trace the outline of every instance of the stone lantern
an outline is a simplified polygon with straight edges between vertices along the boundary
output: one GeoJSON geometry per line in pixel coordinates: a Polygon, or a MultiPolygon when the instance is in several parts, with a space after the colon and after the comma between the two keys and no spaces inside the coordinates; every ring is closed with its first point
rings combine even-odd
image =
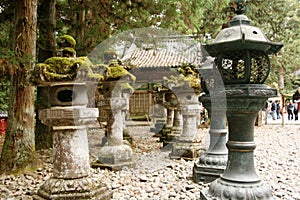
{"type": "Polygon", "coordinates": [[[133,153],[131,147],[128,145],[123,143],[124,119],[124,111],[129,109],[129,94],[132,88],[129,83],[132,83],[134,80],[136,78],[120,65],[112,61],[109,65],[108,75],[105,81],[101,82],[101,88],[99,92],[103,94],[105,100],[98,102],[98,107],[101,107],[105,109],[107,114],[107,132],[106,134],[107,138],[107,142],[100,150],[99,154],[97,161],[92,164],[93,167],[107,168],[116,170],[120,169],[125,166],[130,167],[134,165],[133,158],[133,153]]]}
{"type": "Polygon", "coordinates": [[[229,27],[222,30],[215,39],[214,43],[203,46],[212,57],[216,57],[216,65],[221,75],[225,86],[224,90],[218,92],[226,95],[227,107],[226,116],[227,114],[229,138],[226,145],[228,149],[228,162],[224,173],[217,179],[211,183],[208,190],[201,191],[200,199],[273,199],[271,188],[266,184],[262,182],[255,170],[254,165],[254,150],[256,146],[254,142],[254,128],[255,120],[260,109],[264,106],[267,99],[273,96],[277,96],[277,90],[271,88],[263,84],[268,76],[271,67],[268,55],[276,53],[282,48],[283,44],[270,42],[262,31],[258,28],[251,25],[251,21],[243,14],[244,1],[235,1],[236,9],[236,15],[229,24],[229,27]]]}
{"type": "Polygon", "coordinates": [[[181,125],[182,125],[181,121],[181,116],[178,103],[177,97],[170,91],[171,92],[166,92],[164,95],[163,105],[167,110],[167,118],[166,123],[163,129],[162,130],[162,136],[160,137],[160,141],[163,142],[163,147],[166,149],[171,149],[176,139],[176,136],[179,136],[181,132],[181,125]]]}
{"type": "Polygon", "coordinates": [[[198,125],[197,121],[200,111],[200,107],[198,99],[199,97],[199,92],[195,91],[187,84],[177,87],[172,87],[172,91],[176,94],[178,102],[180,106],[180,111],[182,115],[182,129],[180,135],[176,137],[175,142],[172,147],[172,150],[170,154],[170,158],[174,159],[178,159],[183,158],[189,160],[195,159],[195,158],[199,157],[199,153],[201,148],[201,144],[199,140],[198,142],[196,136],[198,125]]]}
{"type": "Polygon", "coordinates": [[[111,199],[111,193],[104,185],[94,183],[89,175],[90,173],[89,153],[87,133],[87,125],[97,119],[98,115],[98,110],[95,108],[87,108],[86,106],[88,102],[86,83],[65,81],[62,82],[42,83],[38,87],[44,87],[45,94],[46,99],[51,107],[39,111],[39,117],[43,124],[52,127],[53,139],[53,177],[49,178],[39,189],[37,194],[33,199],[90,199],[94,198],[101,199],[111,199]]]}

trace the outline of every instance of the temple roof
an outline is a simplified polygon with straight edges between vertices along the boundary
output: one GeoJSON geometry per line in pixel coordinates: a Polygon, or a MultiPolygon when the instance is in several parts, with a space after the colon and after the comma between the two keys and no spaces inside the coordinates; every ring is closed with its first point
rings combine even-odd
{"type": "Polygon", "coordinates": [[[180,36],[174,37],[168,37],[158,38],[155,40],[155,44],[145,44],[139,47],[133,43],[126,51],[121,59],[122,63],[126,66],[130,66],[134,68],[172,68],[188,64],[193,65],[200,65],[203,57],[202,52],[201,44],[192,37],[188,36],[180,36]]]}
{"type": "Polygon", "coordinates": [[[128,65],[133,67],[136,68],[152,68],[161,67],[166,68],[170,67],[171,68],[179,66],[190,63],[187,58],[184,57],[180,55],[176,55],[175,53],[168,51],[162,50],[164,51],[152,50],[154,49],[148,50],[137,49],[130,54],[125,55],[123,59],[122,60],[124,64],[124,65],[128,65]]]}

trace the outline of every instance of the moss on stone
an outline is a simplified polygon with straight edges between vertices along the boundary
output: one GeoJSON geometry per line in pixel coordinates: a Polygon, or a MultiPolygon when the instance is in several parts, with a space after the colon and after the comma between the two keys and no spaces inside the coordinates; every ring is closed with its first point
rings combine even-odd
{"type": "Polygon", "coordinates": [[[171,84],[175,87],[180,87],[188,84],[188,86],[192,88],[197,90],[201,90],[201,83],[200,79],[199,74],[193,65],[187,65],[186,66],[182,66],[177,68],[177,70],[180,74],[178,76],[174,76],[172,75],[169,77],[165,77],[163,78],[166,84],[171,84]]]}
{"type": "Polygon", "coordinates": [[[75,49],[70,47],[65,47],[65,49],[64,47],[62,51],[63,53],[63,57],[75,57],[76,53],[75,49]]]}
{"type": "Polygon", "coordinates": [[[71,81],[83,75],[88,78],[100,81],[116,81],[122,79],[129,81],[133,81],[137,78],[131,74],[125,69],[117,62],[113,62],[108,65],[103,64],[99,64],[93,65],[90,60],[86,57],[52,57],[47,59],[44,63],[37,64],[32,75],[36,79],[32,82],[37,82],[44,81],[48,82],[61,81],[71,81]]]}
{"type": "Polygon", "coordinates": [[[109,81],[114,80],[118,80],[123,77],[126,78],[127,78],[132,81],[135,81],[136,79],[136,77],[130,73],[120,65],[117,63],[112,63],[110,64],[109,65],[107,69],[108,75],[108,76],[107,80],[109,81]]]}
{"type": "Polygon", "coordinates": [[[91,68],[92,64],[88,58],[86,57],[78,57],[74,58],[62,57],[52,57],[48,59],[43,63],[40,63],[36,65],[34,72],[34,77],[41,81],[68,81],[73,80],[76,78],[78,70],[79,71],[84,72],[91,78],[100,79],[100,78],[104,79],[102,74],[94,74],[91,68]]]}
{"type": "Polygon", "coordinates": [[[60,47],[69,47],[74,48],[76,45],[76,41],[72,36],[68,35],[64,35],[59,38],[59,42],[58,42],[60,47]]]}

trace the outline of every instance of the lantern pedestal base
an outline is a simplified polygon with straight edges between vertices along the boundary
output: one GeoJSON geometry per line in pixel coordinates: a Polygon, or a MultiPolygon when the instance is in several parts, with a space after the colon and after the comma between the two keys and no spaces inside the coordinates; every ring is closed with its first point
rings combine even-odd
{"type": "Polygon", "coordinates": [[[164,134],[162,138],[161,139],[163,143],[163,148],[166,150],[171,150],[174,145],[175,144],[178,137],[180,136],[181,132],[181,128],[179,127],[174,127],[170,128],[167,132],[164,132],[164,134]]]}
{"type": "MultiPolygon", "coordinates": [[[[209,134],[210,138],[210,142],[208,150],[199,157],[199,162],[195,163],[193,169],[193,178],[195,182],[202,182],[206,183],[211,182],[218,178],[224,171],[226,167],[227,163],[228,155],[228,151],[226,147],[227,136],[226,119],[226,102],[225,95],[216,95],[212,91],[210,95],[205,95],[201,96],[201,101],[205,106],[208,111],[211,120],[209,134]]],[[[213,91],[216,93],[219,91],[213,91]]]]}
{"type": "Polygon", "coordinates": [[[42,185],[38,191],[37,195],[34,195],[33,198],[35,200],[42,200],[65,199],[87,199],[85,200],[91,199],[108,200],[112,198],[112,192],[106,187],[102,183],[96,184],[94,179],[93,180],[88,177],[83,178],[73,179],[66,179],[50,178],[42,185]]]}
{"type": "Polygon", "coordinates": [[[166,139],[171,132],[171,127],[163,127],[163,129],[159,132],[161,133],[160,140],[159,141],[164,143],[166,140],[166,139]]]}
{"type": "Polygon", "coordinates": [[[220,176],[224,171],[226,167],[227,159],[228,155],[214,155],[204,154],[199,158],[199,163],[195,163],[193,169],[193,178],[195,182],[202,182],[207,183],[211,182],[220,177],[220,176]]]}
{"type": "Polygon", "coordinates": [[[186,160],[194,160],[199,157],[201,149],[201,142],[179,140],[178,140],[174,144],[171,151],[170,156],[171,159],[180,159],[182,158],[186,160]]]}
{"type": "Polygon", "coordinates": [[[250,182],[246,184],[243,183],[227,181],[222,179],[217,179],[211,183],[209,189],[200,192],[200,200],[213,200],[234,199],[256,199],[273,200],[271,188],[260,181],[256,182],[250,182]]]}
{"type": "Polygon", "coordinates": [[[133,155],[132,150],[128,145],[119,145],[111,146],[107,145],[107,146],[102,147],[99,153],[99,156],[97,161],[92,164],[92,167],[108,168],[114,170],[120,170],[123,166],[129,167],[133,167],[134,165],[133,159],[132,156],[133,155]]]}
{"type": "Polygon", "coordinates": [[[152,137],[161,137],[162,135],[162,131],[164,127],[165,123],[165,120],[163,119],[157,119],[156,121],[155,119],[155,123],[154,127],[150,128],[150,131],[154,133],[155,135],[152,137]]]}

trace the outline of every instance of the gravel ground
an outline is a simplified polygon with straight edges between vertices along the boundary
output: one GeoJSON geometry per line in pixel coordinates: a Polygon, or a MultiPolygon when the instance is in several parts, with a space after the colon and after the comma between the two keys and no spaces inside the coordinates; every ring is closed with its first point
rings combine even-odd
{"type": "MultiPolygon", "coordinates": [[[[209,185],[205,184],[192,182],[192,169],[195,161],[175,160],[169,160],[169,151],[164,150],[161,145],[149,130],[150,126],[136,126],[128,128],[133,140],[132,147],[136,164],[134,168],[124,168],[119,171],[115,171],[95,169],[91,169],[91,176],[106,184],[113,192],[113,200],[126,199],[185,199],[198,200],[200,195],[200,191],[209,185]]],[[[263,181],[271,186],[275,199],[300,200],[300,191],[299,187],[300,179],[300,125],[287,125],[283,127],[279,125],[262,125],[264,126],[255,128],[255,141],[257,145],[255,152],[255,165],[258,173],[263,181]]],[[[36,192],[40,185],[52,175],[51,154],[51,150],[39,151],[39,156],[45,165],[36,171],[20,175],[0,176],[0,199],[18,199],[23,200],[32,199],[32,195],[36,192]]],[[[98,129],[91,129],[88,134],[89,138],[90,157],[91,161],[95,160],[100,147],[101,139],[103,135],[103,131],[98,129]]],[[[200,128],[198,134],[202,139],[204,147],[207,147],[208,128],[200,128]]]]}

